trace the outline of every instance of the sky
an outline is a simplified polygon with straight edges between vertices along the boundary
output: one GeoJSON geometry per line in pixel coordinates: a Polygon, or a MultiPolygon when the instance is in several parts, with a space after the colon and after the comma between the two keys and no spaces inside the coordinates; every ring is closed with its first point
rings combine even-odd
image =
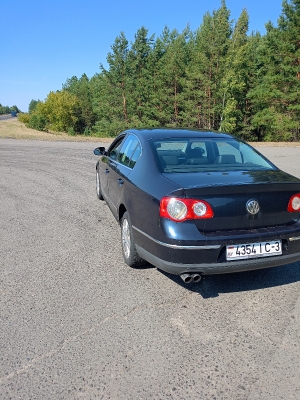
{"type": "MultiPolygon", "coordinates": [[[[31,100],[45,100],[50,91],[60,90],[68,78],[76,75],[79,79],[84,72],[90,78],[100,71],[99,67],[100,63],[106,65],[106,58],[116,37],[123,31],[128,41],[132,42],[138,29],[143,26],[147,28],[150,35],[160,36],[165,26],[180,32],[189,24],[192,31],[196,31],[202,23],[204,13],[220,8],[222,0],[171,0],[154,0],[147,2],[136,0],[53,0],[49,1],[33,0],[16,0],[12,2],[0,0],[0,104],[7,106],[17,105],[22,112],[27,112],[31,100]]],[[[278,18],[282,11],[282,0],[227,0],[226,4],[231,13],[231,19],[236,21],[245,7],[250,17],[249,35],[253,30],[265,34],[265,24],[271,20],[276,27],[278,18]]]]}

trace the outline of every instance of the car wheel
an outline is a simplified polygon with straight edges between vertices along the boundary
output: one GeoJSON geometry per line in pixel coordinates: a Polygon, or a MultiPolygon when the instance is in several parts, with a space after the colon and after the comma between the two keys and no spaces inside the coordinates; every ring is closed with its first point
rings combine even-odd
{"type": "Polygon", "coordinates": [[[132,232],[132,229],[130,219],[128,212],[125,212],[121,220],[121,234],[122,250],[124,259],[127,265],[134,268],[142,266],[146,264],[145,260],[141,258],[137,252],[132,232]]]}
{"type": "Polygon", "coordinates": [[[104,200],[103,196],[102,196],[100,180],[99,173],[97,169],[96,171],[96,192],[98,199],[103,200],[104,200]]]}

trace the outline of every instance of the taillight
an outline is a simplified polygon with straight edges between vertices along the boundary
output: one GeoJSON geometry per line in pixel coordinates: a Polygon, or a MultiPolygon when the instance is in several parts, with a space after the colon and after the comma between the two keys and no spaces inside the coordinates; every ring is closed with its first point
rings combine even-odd
{"type": "Polygon", "coordinates": [[[214,215],[212,208],[207,202],[203,200],[199,200],[182,198],[168,197],[163,197],[160,203],[160,216],[166,218],[173,220],[177,222],[181,222],[190,219],[203,219],[212,218],[214,215]]]}
{"type": "Polygon", "coordinates": [[[300,193],[297,194],[292,196],[289,202],[288,207],[288,211],[291,212],[299,212],[300,210],[300,193]]]}

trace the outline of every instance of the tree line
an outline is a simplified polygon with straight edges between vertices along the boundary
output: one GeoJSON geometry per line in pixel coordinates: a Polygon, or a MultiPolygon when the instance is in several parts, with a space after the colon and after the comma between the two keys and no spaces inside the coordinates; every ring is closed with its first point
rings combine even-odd
{"type": "Polygon", "coordinates": [[[255,32],[248,34],[249,16],[245,9],[235,23],[230,19],[230,11],[222,0],[220,8],[203,16],[202,23],[195,32],[187,26],[181,33],[166,26],[160,36],[150,35],[145,26],[137,30],[133,42],[129,43],[123,31],[116,39],[107,56],[107,68],[100,64],[100,71],[90,79],[84,73],[79,79],[75,76],[66,80],[60,91],[50,92],[45,101],[32,100],[29,107],[29,114],[23,117],[29,126],[39,129],[49,129],[65,131],[71,134],[79,133],[87,135],[114,136],[124,129],[132,127],[184,127],[228,132],[247,140],[270,141],[299,141],[300,119],[300,0],[283,0],[282,11],[276,27],[268,21],[265,35],[255,32]]]}
{"type": "Polygon", "coordinates": [[[19,108],[15,105],[11,107],[7,106],[3,106],[0,102],[0,115],[12,113],[11,112],[19,113],[20,112],[19,108]]]}

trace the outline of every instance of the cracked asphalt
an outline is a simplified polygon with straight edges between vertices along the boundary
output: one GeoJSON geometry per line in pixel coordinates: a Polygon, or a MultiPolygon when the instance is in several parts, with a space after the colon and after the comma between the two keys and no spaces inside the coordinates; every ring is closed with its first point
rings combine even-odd
{"type": "MultiPolygon", "coordinates": [[[[198,399],[286,399],[300,399],[300,299],[300,263],[259,271],[228,275],[207,277],[199,284],[184,285],[180,278],[163,273],[154,268],[130,269],[122,260],[119,227],[105,203],[98,200],[95,193],[95,166],[97,159],[92,152],[96,145],[92,143],[24,141],[0,139],[0,367],[0,399],[7,399],[198,399]]],[[[300,147],[277,147],[263,146],[258,149],[284,170],[300,177],[299,159],[300,147]]]]}

